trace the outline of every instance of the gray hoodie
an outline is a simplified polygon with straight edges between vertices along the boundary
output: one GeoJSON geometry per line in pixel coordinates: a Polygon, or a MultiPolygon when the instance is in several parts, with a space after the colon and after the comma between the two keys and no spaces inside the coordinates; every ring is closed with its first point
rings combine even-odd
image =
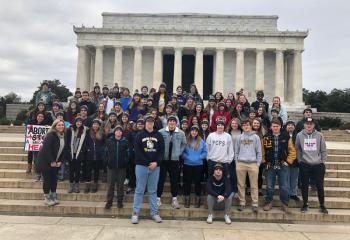
{"type": "Polygon", "coordinates": [[[326,162],[327,156],[326,145],[324,137],[321,133],[316,130],[310,134],[307,133],[305,129],[303,130],[297,134],[296,139],[295,146],[296,144],[297,156],[298,162],[302,162],[311,165],[315,165],[326,162]]]}
{"type": "Polygon", "coordinates": [[[260,138],[256,135],[254,131],[247,133],[243,132],[237,139],[235,145],[235,161],[254,162],[256,162],[258,166],[261,164],[262,158],[262,150],[260,138]]]}

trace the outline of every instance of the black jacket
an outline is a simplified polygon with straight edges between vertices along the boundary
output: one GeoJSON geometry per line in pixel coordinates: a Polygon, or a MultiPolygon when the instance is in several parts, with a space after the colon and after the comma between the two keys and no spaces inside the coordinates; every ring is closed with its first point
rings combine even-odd
{"type": "MultiPolygon", "coordinates": [[[[154,92],[153,99],[153,107],[157,108],[158,110],[160,96],[160,92],[156,92],[155,94],[154,92]]],[[[160,115],[163,115],[165,112],[166,105],[168,104],[169,100],[169,96],[167,92],[164,93],[164,98],[165,104],[163,112],[160,112],[160,115]]]]}
{"type": "Polygon", "coordinates": [[[119,140],[118,140],[113,137],[112,137],[106,140],[105,152],[106,154],[105,161],[105,165],[110,169],[120,169],[127,168],[128,164],[129,147],[129,143],[127,139],[123,137],[119,140]]]}
{"type": "Polygon", "coordinates": [[[89,101],[83,101],[83,100],[78,104],[81,106],[86,105],[88,109],[88,116],[93,116],[91,115],[95,114],[96,109],[96,105],[93,102],[89,101]]]}
{"type": "Polygon", "coordinates": [[[260,106],[260,105],[264,106],[266,114],[267,112],[268,114],[269,105],[267,101],[266,103],[266,100],[261,101],[261,102],[257,100],[251,104],[251,108],[252,107],[257,111],[260,106]]]}
{"type": "Polygon", "coordinates": [[[146,130],[141,130],[136,136],[134,144],[135,154],[135,164],[138,165],[142,165],[147,166],[152,162],[157,162],[158,167],[160,164],[160,162],[163,158],[165,149],[163,136],[157,131],[155,130],[151,131],[153,132],[149,132],[146,130]]]}
{"type": "Polygon", "coordinates": [[[46,171],[52,168],[50,165],[51,163],[56,161],[57,160],[57,162],[62,162],[62,160],[65,154],[65,148],[62,152],[58,158],[57,158],[58,150],[59,152],[60,142],[59,137],[58,137],[56,132],[50,132],[45,135],[45,138],[42,147],[38,154],[39,171],[46,171]]]}
{"type": "Polygon", "coordinates": [[[88,161],[102,161],[104,160],[105,150],[105,145],[104,147],[105,140],[103,137],[100,139],[93,139],[88,133],[86,141],[87,154],[86,159],[88,161]]]}

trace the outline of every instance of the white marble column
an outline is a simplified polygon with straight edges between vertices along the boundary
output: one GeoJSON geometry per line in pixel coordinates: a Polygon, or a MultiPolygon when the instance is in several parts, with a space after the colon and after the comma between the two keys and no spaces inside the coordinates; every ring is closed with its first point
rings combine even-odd
{"type": "Polygon", "coordinates": [[[104,47],[102,46],[96,46],[95,64],[94,79],[94,84],[96,84],[97,83],[102,89],[103,83],[103,51],[104,47]]]}
{"type": "Polygon", "coordinates": [[[293,62],[293,103],[299,104],[303,103],[302,84],[302,50],[294,50],[293,53],[294,53],[293,62]]]}
{"type": "Polygon", "coordinates": [[[90,81],[89,86],[87,90],[90,91],[92,91],[94,86],[94,80],[95,64],[95,54],[91,54],[93,53],[89,54],[91,55],[90,62],[90,81]]]}
{"type": "Polygon", "coordinates": [[[152,84],[155,89],[158,89],[162,81],[162,48],[160,47],[155,47],[154,50],[154,61],[153,78],[153,84],[152,84]]]}
{"type": "Polygon", "coordinates": [[[245,70],[244,58],[244,53],[245,49],[236,49],[236,75],[235,73],[236,78],[236,82],[235,86],[236,92],[238,92],[242,89],[244,90],[245,83],[244,85],[245,78],[244,74],[245,70]]]}
{"type": "Polygon", "coordinates": [[[255,89],[256,91],[260,90],[264,90],[264,50],[262,49],[256,49],[256,85],[255,89]]]}
{"type": "Polygon", "coordinates": [[[175,48],[175,52],[174,67],[173,87],[173,91],[175,94],[177,86],[182,85],[182,48],[175,48]]]}
{"type": "Polygon", "coordinates": [[[275,96],[279,96],[282,102],[284,101],[284,87],[285,89],[284,82],[284,50],[282,49],[276,49],[275,53],[276,53],[275,73],[275,96]]]}
{"type": "Polygon", "coordinates": [[[119,85],[117,86],[122,86],[122,73],[123,55],[123,47],[121,46],[114,46],[115,52],[114,70],[114,83],[116,83],[119,85]]]}
{"type": "Polygon", "coordinates": [[[196,48],[196,52],[195,67],[195,77],[194,84],[195,84],[200,95],[203,97],[203,54],[204,48],[196,48]]]}
{"type": "Polygon", "coordinates": [[[217,48],[216,50],[215,69],[215,85],[214,83],[215,88],[213,90],[214,94],[215,92],[219,92],[223,93],[224,87],[223,80],[224,82],[224,49],[222,48],[217,48]]]}
{"type": "Polygon", "coordinates": [[[82,91],[84,90],[88,90],[89,82],[89,63],[90,63],[88,50],[87,50],[86,46],[77,45],[78,49],[78,53],[77,70],[76,87],[81,89],[82,91]]]}
{"type": "Polygon", "coordinates": [[[134,47],[134,59],[133,84],[133,90],[136,91],[134,90],[138,89],[140,93],[141,89],[142,73],[142,47],[134,47]]]}

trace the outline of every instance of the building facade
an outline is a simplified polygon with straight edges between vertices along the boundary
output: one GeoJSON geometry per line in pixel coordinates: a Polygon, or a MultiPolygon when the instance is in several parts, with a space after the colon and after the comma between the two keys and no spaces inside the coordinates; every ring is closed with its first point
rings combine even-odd
{"type": "Polygon", "coordinates": [[[169,92],[175,92],[177,85],[183,85],[186,90],[191,84],[195,83],[201,95],[207,98],[209,94],[219,91],[226,94],[230,92],[234,93],[242,89],[249,99],[254,99],[257,90],[264,90],[267,99],[271,100],[273,96],[279,96],[287,105],[295,107],[304,105],[302,98],[302,53],[304,49],[304,40],[309,33],[305,31],[280,31],[277,27],[278,16],[247,16],[204,14],[137,14],[103,13],[103,24],[101,28],[93,27],[73,27],[77,37],[78,56],[76,86],[84,89],[91,90],[95,84],[112,86],[116,83],[132,90],[139,89],[144,85],[151,86],[157,89],[161,82],[166,82],[169,92]]]}

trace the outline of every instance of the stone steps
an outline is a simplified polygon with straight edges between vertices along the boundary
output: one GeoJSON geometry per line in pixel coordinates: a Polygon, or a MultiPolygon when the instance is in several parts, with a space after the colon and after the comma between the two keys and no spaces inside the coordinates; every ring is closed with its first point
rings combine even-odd
{"type": "MultiPolygon", "coordinates": [[[[8,188],[0,188],[0,199],[5,199],[12,200],[10,199],[23,200],[43,200],[43,194],[41,189],[30,189],[8,188]]],[[[76,193],[71,194],[67,193],[66,189],[58,189],[58,195],[59,199],[63,201],[75,201],[104,202],[106,198],[106,191],[100,191],[96,193],[84,194],[85,193],[74,194],[76,193]]],[[[324,200],[326,201],[326,206],[331,209],[350,209],[350,199],[345,197],[328,197],[324,200]]],[[[170,205],[171,201],[171,196],[168,192],[162,195],[162,202],[164,206],[170,205]]],[[[315,196],[310,196],[309,201],[311,207],[318,208],[318,198],[315,196]]],[[[124,203],[133,203],[133,194],[126,194],[124,198],[124,203]]],[[[296,208],[301,207],[301,202],[295,202],[294,200],[290,200],[289,207],[296,208]]],[[[281,205],[280,201],[278,196],[274,196],[273,206],[280,207],[281,205]]],[[[182,205],[184,204],[184,196],[178,196],[179,203],[182,205]]],[[[264,206],[264,198],[260,196],[259,202],[259,206],[264,206]]],[[[238,200],[234,198],[232,206],[238,206],[238,200]]],[[[250,197],[247,197],[247,205],[251,205],[251,201],[250,197]]],[[[146,203],[148,203],[148,198],[149,197],[145,196],[144,201],[146,203]]],[[[194,200],[194,196],[192,196],[192,205],[194,200]]],[[[206,203],[203,205],[206,206],[206,203]]]]}
{"type": "MultiPolygon", "coordinates": [[[[59,205],[52,207],[48,207],[43,205],[42,201],[32,200],[0,200],[0,212],[7,213],[16,213],[18,212],[30,214],[42,215],[77,216],[110,216],[128,218],[130,217],[132,210],[132,206],[130,203],[126,203],[122,209],[118,209],[114,206],[109,210],[104,210],[104,202],[96,202],[62,201],[59,205]]],[[[276,207],[267,212],[260,210],[258,214],[254,214],[249,207],[242,212],[238,212],[234,207],[231,211],[232,219],[239,220],[272,221],[311,221],[334,222],[350,222],[350,210],[344,209],[331,209],[328,215],[320,214],[317,208],[312,209],[312,207],[308,213],[300,213],[299,208],[290,208],[290,213],[284,213],[276,207]]],[[[191,219],[204,220],[207,216],[207,209],[203,208],[188,208],[174,209],[167,205],[164,205],[159,208],[159,212],[163,219],[191,219]]],[[[147,204],[143,204],[140,214],[141,218],[149,218],[149,209],[147,204]]],[[[223,214],[223,211],[215,211],[213,215],[220,219],[223,214]]]]}
{"type": "Polygon", "coordinates": [[[24,147],[22,146],[20,147],[0,147],[0,154],[25,154],[28,153],[24,151],[24,147]]]}

